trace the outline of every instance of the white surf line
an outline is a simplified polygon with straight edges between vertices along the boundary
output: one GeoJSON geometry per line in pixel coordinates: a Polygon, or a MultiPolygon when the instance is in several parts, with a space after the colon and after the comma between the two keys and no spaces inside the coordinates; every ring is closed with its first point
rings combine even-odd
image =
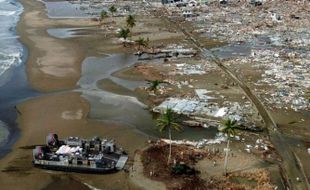
{"type": "Polygon", "coordinates": [[[117,98],[129,101],[130,102],[134,103],[144,108],[147,108],[148,106],[141,102],[135,97],[131,96],[121,95],[116,94],[106,91],[98,89],[87,89],[79,88],[81,89],[72,90],[76,92],[81,92],[83,97],[88,95],[97,97],[101,99],[103,99],[107,96],[110,97],[117,98]]]}

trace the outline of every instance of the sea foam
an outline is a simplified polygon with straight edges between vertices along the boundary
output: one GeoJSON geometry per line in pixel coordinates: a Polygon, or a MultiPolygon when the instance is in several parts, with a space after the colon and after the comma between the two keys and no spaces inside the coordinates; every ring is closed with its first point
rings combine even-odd
{"type": "Polygon", "coordinates": [[[0,0],[0,21],[1,25],[0,30],[0,86],[3,85],[4,81],[8,81],[7,77],[11,75],[4,75],[8,72],[13,69],[17,66],[21,64],[22,60],[23,52],[23,48],[21,44],[18,40],[18,37],[15,30],[19,17],[23,10],[23,8],[21,4],[15,0],[0,0]]]}
{"type": "Polygon", "coordinates": [[[0,12],[0,16],[10,16],[16,14],[16,11],[7,11],[1,10],[0,12]]]}

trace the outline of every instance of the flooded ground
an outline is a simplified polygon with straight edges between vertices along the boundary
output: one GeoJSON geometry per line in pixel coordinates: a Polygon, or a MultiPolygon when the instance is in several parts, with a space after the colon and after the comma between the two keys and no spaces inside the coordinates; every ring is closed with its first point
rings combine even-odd
{"type": "MultiPolygon", "coordinates": [[[[137,56],[126,54],[116,54],[106,57],[89,57],[84,60],[82,66],[82,76],[78,83],[81,88],[76,91],[82,92],[82,97],[89,101],[91,108],[89,115],[89,119],[102,120],[106,120],[119,122],[133,129],[143,133],[148,136],[152,137],[167,136],[164,134],[160,134],[156,126],[156,117],[152,115],[148,108],[135,97],[133,93],[134,89],[142,85],[146,85],[146,81],[138,81],[122,79],[112,76],[113,73],[133,65],[137,62],[137,56]],[[106,89],[102,89],[98,88],[97,83],[104,79],[109,79],[111,84],[118,85],[118,89],[114,90],[110,92],[111,85],[106,85],[106,89]]],[[[196,140],[204,138],[214,138],[217,132],[217,128],[211,128],[207,129],[203,128],[193,128],[185,127],[183,132],[173,134],[173,138],[180,139],[187,139],[196,140]]]]}
{"type": "Polygon", "coordinates": [[[52,29],[48,29],[47,31],[49,35],[54,37],[57,38],[63,39],[77,37],[85,37],[88,35],[79,34],[80,31],[84,29],[85,28],[50,28],[52,29]]]}
{"type": "Polygon", "coordinates": [[[90,18],[95,16],[93,15],[98,15],[102,10],[103,9],[90,8],[89,6],[82,3],[72,3],[68,1],[54,1],[46,0],[42,2],[44,2],[46,6],[48,15],[51,18],[90,18]]]}

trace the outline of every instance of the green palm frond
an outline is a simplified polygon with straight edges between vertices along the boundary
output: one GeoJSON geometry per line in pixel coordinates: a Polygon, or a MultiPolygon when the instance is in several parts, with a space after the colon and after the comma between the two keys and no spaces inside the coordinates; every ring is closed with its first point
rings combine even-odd
{"type": "Polygon", "coordinates": [[[310,88],[309,88],[306,93],[306,100],[307,98],[310,102],[310,88]]]}
{"type": "Polygon", "coordinates": [[[138,40],[134,41],[140,46],[142,46],[147,47],[148,45],[148,41],[143,38],[144,37],[139,37],[138,40]]]}
{"type": "Polygon", "coordinates": [[[127,19],[126,20],[127,26],[131,28],[132,28],[136,25],[136,21],[134,16],[132,15],[128,15],[127,19]]]}
{"type": "Polygon", "coordinates": [[[181,131],[182,129],[182,127],[177,123],[176,122],[175,114],[171,108],[167,108],[161,115],[159,119],[157,119],[157,126],[161,132],[169,128],[177,131],[181,131]]]}
{"type": "Polygon", "coordinates": [[[228,137],[233,136],[235,136],[237,134],[235,130],[237,129],[238,125],[237,126],[237,122],[236,120],[226,119],[228,120],[224,120],[221,122],[223,126],[220,130],[222,132],[228,135],[228,137]]]}
{"type": "Polygon", "coordinates": [[[112,15],[117,12],[117,8],[113,5],[109,7],[109,11],[113,14],[112,15]]]}
{"type": "Polygon", "coordinates": [[[179,132],[182,131],[183,127],[182,129],[182,125],[181,127],[178,123],[173,123],[175,122],[171,123],[171,127],[175,130],[179,132]]]}
{"type": "Polygon", "coordinates": [[[118,33],[118,37],[123,38],[126,40],[128,38],[130,31],[128,28],[121,28],[119,32],[118,33]]]}
{"type": "Polygon", "coordinates": [[[105,19],[104,18],[108,17],[107,16],[107,12],[104,10],[102,10],[100,14],[100,19],[101,21],[105,19]]]}
{"type": "Polygon", "coordinates": [[[158,125],[160,133],[161,132],[162,132],[166,130],[167,126],[165,125],[158,125]]]}
{"type": "Polygon", "coordinates": [[[156,91],[159,87],[160,84],[165,82],[158,80],[146,80],[149,82],[147,82],[150,86],[147,88],[151,91],[156,91]]]}

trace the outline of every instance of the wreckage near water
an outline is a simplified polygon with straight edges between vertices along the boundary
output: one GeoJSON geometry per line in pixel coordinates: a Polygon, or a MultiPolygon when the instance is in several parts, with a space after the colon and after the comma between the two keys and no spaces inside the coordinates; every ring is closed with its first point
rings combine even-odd
{"type": "Polygon", "coordinates": [[[49,134],[46,139],[46,146],[37,146],[33,151],[33,165],[40,168],[52,170],[56,170],[69,172],[92,173],[99,173],[97,174],[110,173],[115,172],[123,169],[128,159],[128,155],[120,148],[116,147],[116,146],[113,140],[103,139],[96,137],[90,140],[82,139],[78,137],[70,137],[66,139],[62,140],[58,140],[58,136],[55,134],[49,134]]]}

